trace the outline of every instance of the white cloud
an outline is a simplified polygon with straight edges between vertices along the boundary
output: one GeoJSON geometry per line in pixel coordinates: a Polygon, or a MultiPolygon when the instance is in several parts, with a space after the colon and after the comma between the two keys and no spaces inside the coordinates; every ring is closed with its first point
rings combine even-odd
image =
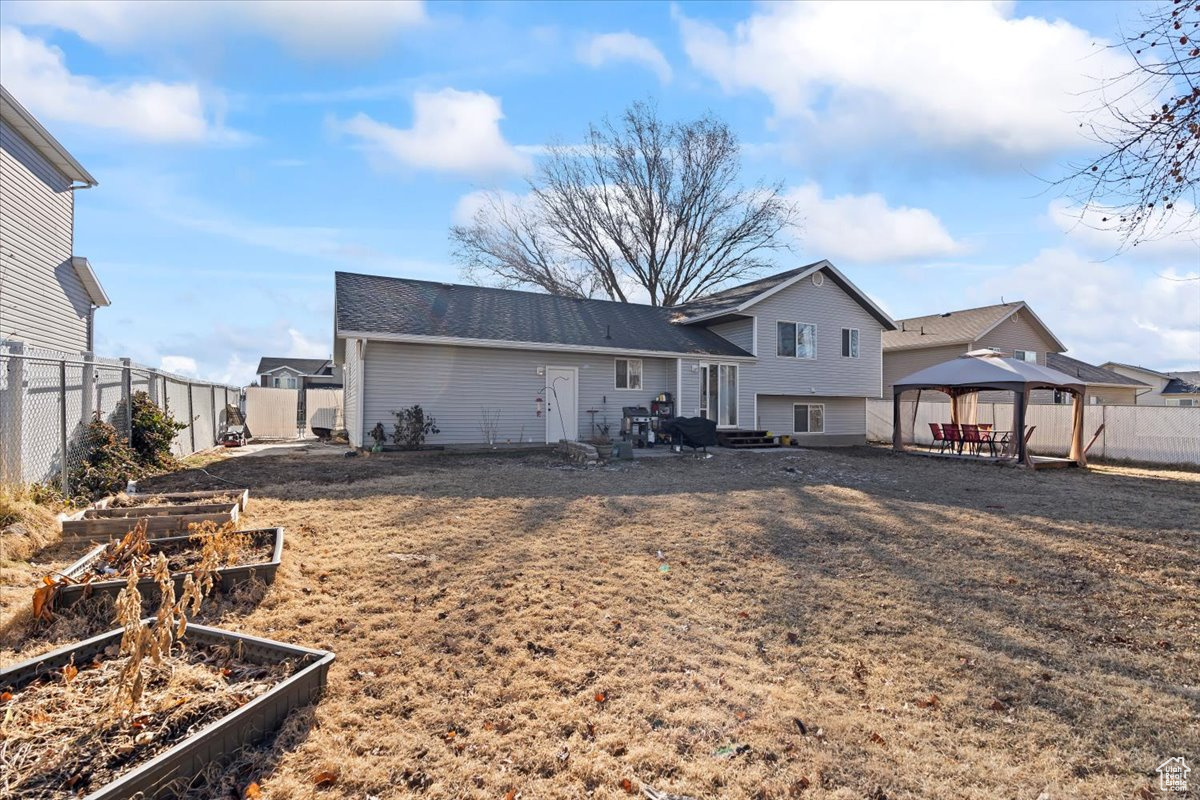
{"type": "Polygon", "coordinates": [[[890,207],[881,194],[824,196],[819,184],[809,183],[789,191],[786,198],[795,203],[801,217],[801,247],[815,257],[828,258],[833,261],[894,263],[924,258],[938,258],[961,253],[965,248],[951,236],[936,215],[924,208],[890,207]]]}
{"type": "Polygon", "coordinates": [[[612,33],[594,35],[580,46],[577,54],[580,61],[594,68],[598,68],[614,62],[629,62],[643,65],[654,72],[661,83],[666,84],[672,81],[672,68],[662,53],[651,40],[628,32],[612,33]]]}
{"type": "Polygon", "coordinates": [[[1131,63],[1123,52],[1105,48],[1105,42],[1064,21],[1012,16],[1013,3],[953,2],[945,3],[821,2],[766,4],[729,32],[710,23],[691,19],[676,11],[686,51],[693,65],[717,80],[726,91],[759,91],[771,100],[779,120],[806,123],[813,133],[840,142],[916,137],[931,146],[957,148],[994,156],[1031,156],[1080,146],[1079,120],[1072,112],[1096,105],[1098,79],[1120,76],[1131,63]]]}
{"type": "Polygon", "coordinates": [[[39,118],[115,131],[130,138],[158,142],[236,141],[244,137],[223,127],[212,111],[212,103],[196,84],[153,81],[103,82],[96,78],[70,73],[60,49],[11,27],[0,27],[0,70],[5,86],[39,118]]]}
{"type": "Polygon", "coordinates": [[[1193,261],[1188,269],[1168,269],[1159,274],[1127,259],[1099,263],[1069,247],[1046,248],[1025,264],[995,274],[967,295],[976,302],[996,302],[1001,295],[1010,300],[1025,299],[1070,348],[1070,354],[1093,364],[1111,361],[1148,364],[1167,369],[1196,368],[1200,353],[1200,271],[1193,261]]]}
{"type": "Polygon", "coordinates": [[[295,54],[306,58],[351,57],[377,53],[401,31],[420,25],[426,20],[423,3],[416,1],[353,0],[289,2],[285,0],[259,0],[255,2],[212,2],[208,0],[182,0],[147,2],[143,0],[61,0],[54,2],[14,2],[5,10],[12,22],[28,25],[46,25],[73,32],[81,38],[106,49],[125,50],[160,47],[166,42],[199,41],[241,33],[262,36],[276,41],[295,54]]]}
{"type": "Polygon", "coordinates": [[[506,141],[498,126],[503,116],[499,99],[485,93],[444,89],[436,92],[416,92],[413,99],[413,126],[407,129],[393,127],[361,113],[347,120],[334,122],[334,128],[355,138],[383,164],[392,163],[423,170],[432,170],[471,175],[480,175],[526,171],[530,160],[506,141]]]}
{"type": "Polygon", "coordinates": [[[163,355],[160,360],[160,368],[167,371],[192,377],[198,377],[198,369],[196,360],[192,357],[180,355],[163,355]]]}
{"type": "Polygon", "coordinates": [[[284,356],[298,358],[328,358],[330,354],[330,343],[326,341],[318,341],[307,338],[302,332],[294,328],[288,328],[287,333],[289,340],[289,346],[284,356]]]}

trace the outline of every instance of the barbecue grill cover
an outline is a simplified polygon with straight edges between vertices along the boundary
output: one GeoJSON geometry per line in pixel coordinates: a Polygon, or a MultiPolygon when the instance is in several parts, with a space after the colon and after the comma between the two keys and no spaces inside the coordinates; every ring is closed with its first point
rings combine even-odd
{"type": "Polygon", "coordinates": [[[678,417],[665,422],[662,428],[662,432],[678,438],[682,444],[692,447],[702,447],[713,446],[717,445],[716,425],[715,421],[699,417],[685,418],[678,417]]]}

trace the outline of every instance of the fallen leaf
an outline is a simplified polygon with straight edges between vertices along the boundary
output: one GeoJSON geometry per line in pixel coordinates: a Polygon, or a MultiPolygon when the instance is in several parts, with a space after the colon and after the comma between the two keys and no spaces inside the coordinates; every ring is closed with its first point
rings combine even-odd
{"type": "Polygon", "coordinates": [[[916,705],[921,708],[933,708],[935,709],[940,708],[941,704],[940,698],[935,694],[931,694],[928,699],[917,700],[916,705]]]}
{"type": "Polygon", "coordinates": [[[483,729],[488,731],[495,730],[495,725],[489,721],[485,721],[483,724],[483,729]]]}
{"type": "Polygon", "coordinates": [[[335,784],[338,778],[337,772],[330,770],[324,770],[316,773],[312,776],[312,783],[317,788],[328,788],[335,784]]]}
{"type": "Polygon", "coordinates": [[[624,778],[621,782],[621,788],[628,794],[634,794],[634,789],[632,781],[628,778],[624,778]]]}
{"type": "Polygon", "coordinates": [[[607,698],[605,693],[603,691],[599,691],[595,693],[594,699],[596,703],[602,704],[606,702],[607,698]]]}
{"type": "Polygon", "coordinates": [[[446,733],[445,738],[447,742],[453,741],[457,737],[457,732],[453,730],[450,730],[446,733]]]}
{"type": "Polygon", "coordinates": [[[11,692],[4,691],[6,692],[0,693],[0,702],[7,702],[11,700],[13,696],[11,692]]]}
{"type": "Polygon", "coordinates": [[[988,708],[993,711],[999,712],[1006,711],[1009,707],[999,699],[993,699],[987,707],[988,708]]]}
{"type": "Polygon", "coordinates": [[[510,789],[505,795],[505,800],[515,800],[517,793],[515,789],[510,789]]]}
{"type": "Polygon", "coordinates": [[[70,684],[74,678],[78,675],[78,668],[73,665],[73,663],[69,663],[63,667],[62,671],[65,684],[70,684]]]}
{"type": "Polygon", "coordinates": [[[735,715],[739,721],[745,721],[747,717],[747,713],[744,711],[738,711],[735,715]]]}
{"type": "Polygon", "coordinates": [[[872,732],[869,738],[874,743],[881,745],[887,744],[883,737],[876,732],[872,732]]]}
{"type": "Polygon", "coordinates": [[[738,613],[738,617],[744,619],[749,619],[749,615],[747,612],[743,611],[738,613]]]}
{"type": "Polygon", "coordinates": [[[246,788],[243,795],[243,800],[255,800],[261,797],[261,790],[257,782],[251,782],[246,788]]]}
{"type": "Polygon", "coordinates": [[[36,620],[50,619],[52,616],[50,609],[51,601],[56,590],[55,585],[44,585],[35,590],[33,596],[33,615],[36,620]]]}
{"type": "Polygon", "coordinates": [[[793,797],[797,797],[810,787],[810,780],[806,777],[802,776],[800,779],[793,783],[789,791],[789,796],[793,797]]]}
{"type": "Polygon", "coordinates": [[[794,632],[788,632],[786,637],[789,644],[796,644],[798,641],[798,635],[794,632]]]}

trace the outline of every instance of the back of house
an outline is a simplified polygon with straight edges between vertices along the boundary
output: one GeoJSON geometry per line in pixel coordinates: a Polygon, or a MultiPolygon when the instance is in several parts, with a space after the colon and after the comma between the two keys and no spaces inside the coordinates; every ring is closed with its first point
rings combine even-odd
{"type": "Polygon", "coordinates": [[[436,419],[440,432],[429,439],[432,444],[539,443],[616,436],[626,407],[647,408],[656,399],[670,394],[677,415],[714,419],[720,431],[755,430],[794,435],[804,443],[835,445],[865,442],[866,398],[882,395],[882,332],[894,328],[894,322],[829,262],[821,261],[733,288],[672,308],[340,272],[335,275],[335,362],[343,367],[346,422],[352,444],[361,446],[377,422],[390,432],[396,411],[417,404],[436,419]]]}

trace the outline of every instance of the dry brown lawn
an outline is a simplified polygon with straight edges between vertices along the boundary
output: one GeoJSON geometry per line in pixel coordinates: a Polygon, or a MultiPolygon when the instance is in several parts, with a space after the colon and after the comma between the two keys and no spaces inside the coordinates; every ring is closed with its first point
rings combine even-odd
{"type": "MultiPolygon", "coordinates": [[[[252,486],[248,525],[286,525],[286,556],[277,582],[258,601],[213,606],[205,621],[338,653],[326,694],[314,711],[295,715],[275,744],[246,755],[237,770],[198,790],[211,797],[257,780],[265,796],[279,798],[622,798],[644,786],[697,798],[1091,798],[1128,798],[1154,785],[1154,768],[1171,755],[1200,763],[1200,474],[1114,468],[1038,472],[934,461],[861,448],[834,452],[721,453],[708,460],[661,458],[613,468],[570,468],[544,453],[514,456],[392,455],[343,459],[340,454],[237,458],[207,466],[213,474],[252,486]],[[336,773],[332,786],[314,787],[315,774],[336,773]]],[[[62,621],[36,633],[19,619],[0,638],[4,661],[49,649],[96,623],[62,621]]],[[[194,470],[150,481],[145,489],[221,487],[194,470]]]]}

